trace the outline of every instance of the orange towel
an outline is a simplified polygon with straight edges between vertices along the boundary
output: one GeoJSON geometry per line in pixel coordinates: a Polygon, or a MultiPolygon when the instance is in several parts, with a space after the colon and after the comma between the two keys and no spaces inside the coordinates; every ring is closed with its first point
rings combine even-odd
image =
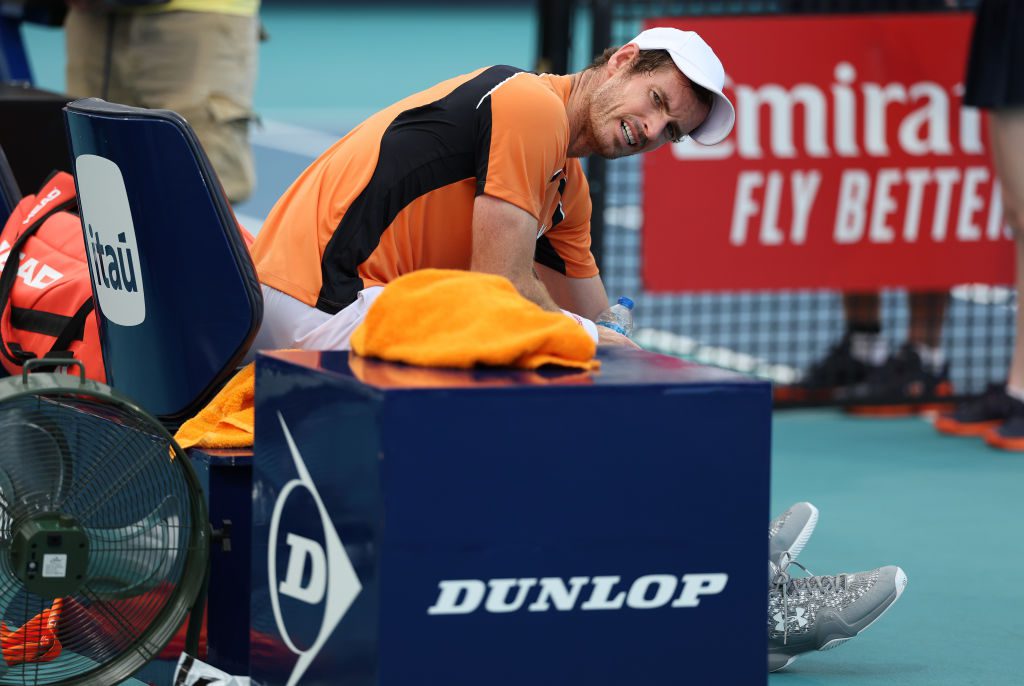
{"type": "Polygon", "coordinates": [[[197,415],[183,424],[174,437],[184,450],[190,447],[213,448],[239,448],[252,446],[254,433],[254,395],[255,387],[254,364],[251,363],[241,369],[197,415]]]}
{"type": "Polygon", "coordinates": [[[469,368],[479,364],[535,369],[546,364],[589,370],[600,366],[595,359],[596,344],[578,323],[560,313],[546,311],[521,296],[509,280],[500,276],[465,271],[426,269],[407,274],[388,284],[370,308],[365,319],[351,337],[351,348],[358,354],[423,366],[469,368]]]}

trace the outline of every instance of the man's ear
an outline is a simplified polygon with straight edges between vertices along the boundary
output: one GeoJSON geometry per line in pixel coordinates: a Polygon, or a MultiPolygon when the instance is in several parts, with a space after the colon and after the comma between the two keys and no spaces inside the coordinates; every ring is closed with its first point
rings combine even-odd
{"type": "Polygon", "coordinates": [[[627,43],[618,49],[609,59],[606,65],[613,74],[633,62],[638,57],[640,49],[635,43],[627,43]]]}

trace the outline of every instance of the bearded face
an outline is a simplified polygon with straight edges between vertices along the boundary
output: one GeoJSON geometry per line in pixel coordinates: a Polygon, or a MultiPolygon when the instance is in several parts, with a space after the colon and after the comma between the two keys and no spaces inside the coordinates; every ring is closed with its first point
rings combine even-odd
{"type": "Polygon", "coordinates": [[[607,158],[616,158],[651,151],[668,142],[678,141],[702,123],[710,111],[710,107],[698,100],[687,78],[671,65],[649,73],[633,73],[627,64],[615,70],[610,77],[596,87],[592,93],[580,136],[570,152],[574,156],[597,154],[607,158]]]}

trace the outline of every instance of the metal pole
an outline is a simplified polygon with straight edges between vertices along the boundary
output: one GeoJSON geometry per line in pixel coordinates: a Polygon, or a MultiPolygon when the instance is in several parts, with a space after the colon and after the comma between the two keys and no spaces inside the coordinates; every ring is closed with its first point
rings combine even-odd
{"type": "Polygon", "coordinates": [[[20,20],[0,13],[0,81],[7,82],[19,82],[32,83],[32,76],[20,31],[20,20]]]}
{"type": "MultiPolygon", "coordinates": [[[[603,260],[605,232],[604,220],[606,201],[607,161],[601,156],[592,156],[588,158],[587,175],[590,187],[592,205],[591,228],[591,251],[599,267],[603,260]]],[[[591,50],[594,57],[602,53],[606,48],[611,46],[612,38],[611,0],[591,0],[592,26],[591,50]]]]}
{"type": "Polygon", "coordinates": [[[538,72],[565,74],[569,69],[569,57],[571,41],[571,19],[573,4],[572,0],[538,0],[539,27],[538,54],[536,68],[538,72]]]}

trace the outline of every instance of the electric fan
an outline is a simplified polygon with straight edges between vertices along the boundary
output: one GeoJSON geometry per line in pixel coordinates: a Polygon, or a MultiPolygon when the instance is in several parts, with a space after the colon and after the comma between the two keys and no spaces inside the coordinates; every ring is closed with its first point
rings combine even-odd
{"type": "Polygon", "coordinates": [[[157,420],[104,385],[87,380],[79,362],[80,375],[29,373],[32,366],[53,366],[53,360],[30,360],[21,376],[0,381],[0,684],[117,684],[155,657],[176,632],[200,594],[209,550],[209,529],[202,490],[183,451],[157,420]]]}

